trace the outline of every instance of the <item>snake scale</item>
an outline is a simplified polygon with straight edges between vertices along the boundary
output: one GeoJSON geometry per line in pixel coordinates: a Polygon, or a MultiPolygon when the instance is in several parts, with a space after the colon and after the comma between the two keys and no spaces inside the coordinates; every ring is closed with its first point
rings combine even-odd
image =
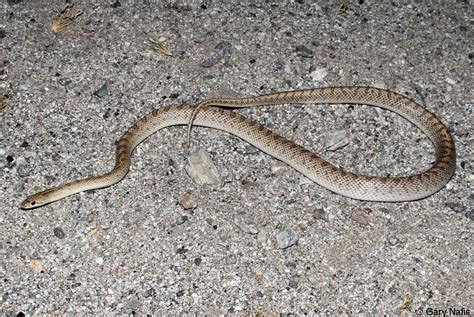
{"type": "Polygon", "coordinates": [[[142,118],[126,131],[117,144],[115,166],[111,171],[99,176],[78,180],[31,195],[21,203],[21,208],[26,209],[38,207],[58,200],[73,194],[88,190],[106,187],[115,184],[125,177],[131,164],[131,155],[135,147],[156,131],[169,126],[186,125],[192,119],[194,125],[209,127],[226,131],[239,137],[272,156],[286,163],[316,183],[336,193],[359,200],[393,202],[417,200],[427,197],[440,190],[450,179],[454,172],[456,163],[455,145],[452,137],[443,123],[434,115],[410,99],[392,91],[370,87],[326,87],[273,93],[255,97],[236,99],[208,99],[199,104],[200,111],[195,111],[196,105],[174,105],[157,109],[142,118]],[[329,163],[307,150],[276,134],[257,123],[223,107],[235,108],[279,104],[308,104],[306,103],[337,104],[365,104],[390,110],[404,117],[423,131],[432,142],[435,148],[435,163],[427,170],[419,174],[401,177],[364,176],[345,171],[329,163]]]}

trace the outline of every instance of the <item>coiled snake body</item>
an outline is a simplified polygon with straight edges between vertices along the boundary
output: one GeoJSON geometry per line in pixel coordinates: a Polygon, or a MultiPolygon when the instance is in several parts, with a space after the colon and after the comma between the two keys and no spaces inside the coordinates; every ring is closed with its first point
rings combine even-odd
{"type": "Polygon", "coordinates": [[[448,182],[455,170],[455,147],[453,139],[441,121],[428,111],[410,99],[391,91],[369,87],[329,87],[273,93],[256,97],[237,99],[213,99],[202,102],[200,111],[194,112],[196,106],[184,105],[167,106],[153,111],[139,120],[122,136],[117,145],[115,166],[111,171],[99,176],[75,181],[31,195],[22,202],[21,208],[26,209],[38,207],[58,200],[70,195],[88,190],[106,187],[117,183],[127,174],[131,161],[131,154],[136,146],[156,131],[169,126],[188,124],[191,117],[195,114],[194,125],[216,128],[233,134],[245,140],[263,151],[288,164],[318,184],[336,193],[359,200],[395,202],[422,199],[438,191],[448,182]],[[384,177],[359,175],[344,171],[320,158],[311,152],[272,132],[254,121],[248,119],[233,111],[209,106],[233,107],[247,107],[282,103],[288,104],[321,103],[364,104],[376,106],[396,112],[417,126],[430,138],[435,148],[435,161],[431,168],[420,174],[402,177],[384,177]]]}

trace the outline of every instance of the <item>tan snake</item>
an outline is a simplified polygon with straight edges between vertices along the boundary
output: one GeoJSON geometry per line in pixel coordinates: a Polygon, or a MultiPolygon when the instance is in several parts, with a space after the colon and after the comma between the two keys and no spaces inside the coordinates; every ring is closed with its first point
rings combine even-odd
{"type": "Polygon", "coordinates": [[[214,128],[229,132],[243,139],[263,151],[288,164],[318,184],[336,193],[359,200],[396,202],[422,199],[440,190],[449,180],[454,172],[456,159],[454,142],[446,127],[431,113],[410,99],[388,90],[368,87],[329,87],[273,93],[256,97],[237,99],[210,99],[199,104],[200,110],[195,113],[196,106],[184,105],[167,106],[153,111],[139,120],[122,136],[117,145],[115,166],[111,171],[99,176],[75,181],[31,195],[22,202],[21,208],[26,209],[38,207],[58,200],[70,195],[88,190],[106,187],[116,183],[125,177],[131,163],[131,155],[135,147],[153,133],[165,127],[177,125],[186,125],[191,117],[195,114],[194,125],[214,128]],[[248,119],[233,111],[209,106],[236,107],[245,107],[275,104],[291,104],[293,103],[366,104],[390,110],[399,114],[417,126],[430,138],[435,148],[435,161],[431,168],[421,174],[393,178],[359,175],[344,171],[320,158],[311,152],[272,132],[256,122],[248,119]]]}

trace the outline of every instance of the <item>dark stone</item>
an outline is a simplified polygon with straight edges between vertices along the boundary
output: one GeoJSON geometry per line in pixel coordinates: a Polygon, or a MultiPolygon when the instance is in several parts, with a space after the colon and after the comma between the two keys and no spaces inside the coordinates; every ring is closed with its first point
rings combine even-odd
{"type": "Polygon", "coordinates": [[[71,80],[67,78],[60,78],[58,81],[58,83],[62,86],[66,86],[72,83],[72,80],[71,80]]]}
{"type": "Polygon", "coordinates": [[[183,247],[182,247],[178,249],[177,249],[176,253],[179,254],[183,254],[187,252],[189,250],[183,247]]]}
{"type": "Polygon", "coordinates": [[[456,213],[461,213],[466,211],[466,208],[465,210],[464,206],[457,202],[450,202],[446,203],[446,206],[450,208],[450,209],[456,213]]]}
{"type": "Polygon", "coordinates": [[[53,229],[54,235],[60,239],[63,239],[65,236],[65,234],[61,227],[57,227],[53,229]]]}
{"type": "Polygon", "coordinates": [[[216,45],[215,48],[216,52],[221,56],[230,56],[232,52],[232,44],[228,42],[223,41],[216,45]]]}
{"type": "Polygon", "coordinates": [[[20,177],[25,177],[29,176],[32,172],[32,169],[30,165],[19,165],[17,168],[17,172],[20,177]]]}
{"type": "Polygon", "coordinates": [[[471,211],[466,212],[465,216],[467,216],[465,217],[471,220],[474,220],[474,209],[469,210],[471,211]]]}
{"type": "Polygon", "coordinates": [[[305,46],[303,45],[299,45],[295,47],[295,50],[298,56],[305,58],[313,58],[314,56],[314,52],[305,46]]]}
{"type": "Polygon", "coordinates": [[[298,282],[295,280],[294,279],[290,279],[289,282],[288,286],[291,288],[296,289],[298,286],[298,282]]]}
{"type": "Polygon", "coordinates": [[[145,291],[143,296],[146,298],[155,296],[156,294],[156,290],[153,288],[148,289],[147,291],[145,291]]]}
{"type": "Polygon", "coordinates": [[[108,86],[107,83],[104,83],[103,85],[94,92],[94,95],[100,98],[101,98],[107,95],[108,90],[108,86]]]}

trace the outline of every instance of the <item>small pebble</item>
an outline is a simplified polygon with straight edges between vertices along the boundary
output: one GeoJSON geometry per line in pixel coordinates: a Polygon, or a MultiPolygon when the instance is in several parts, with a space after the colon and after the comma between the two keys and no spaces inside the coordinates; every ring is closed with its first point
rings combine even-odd
{"type": "Polygon", "coordinates": [[[245,213],[241,212],[234,215],[233,220],[234,224],[245,233],[256,234],[260,231],[257,224],[245,213]]]}
{"type": "Polygon", "coordinates": [[[269,237],[268,232],[264,229],[262,229],[258,232],[257,237],[257,243],[259,246],[263,246],[267,244],[268,238],[269,237]]]}
{"type": "Polygon", "coordinates": [[[57,227],[53,229],[53,231],[54,235],[60,239],[64,239],[65,235],[64,231],[59,227],[57,227]]]}
{"type": "Polygon", "coordinates": [[[176,254],[184,254],[188,252],[189,250],[184,247],[181,247],[176,250],[176,254]]]}
{"type": "Polygon", "coordinates": [[[176,220],[176,224],[179,225],[181,225],[185,223],[188,219],[189,218],[185,215],[179,215],[176,220]]]}
{"type": "Polygon", "coordinates": [[[153,288],[150,288],[143,293],[143,295],[145,298],[152,297],[156,295],[156,289],[152,287],[153,288]]]}
{"type": "Polygon", "coordinates": [[[185,210],[193,209],[197,208],[198,205],[196,201],[193,196],[189,193],[185,193],[178,198],[178,204],[182,206],[185,210]]]}
{"type": "Polygon", "coordinates": [[[97,257],[96,257],[95,261],[99,266],[100,264],[100,266],[104,264],[104,260],[103,257],[99,257],[101,256],[97,257]]]}
{"type": "Polygon", "coordinates": [[[37,273],[41,273],[43,270],[43,265],[41,261],[39,260],[31,260],[30,262],[30,266],[36,274],[37,273]]]}
{"type": "Polygon", "coordinates": [[[35,158],[37,155],[37,153],[32,151],[25,151],[23,155],[25,158],[26,159],[35,158]]]}
{"type": "Polygon", "coordinates": [[[103,85],[96,90],[93,94],[94,95],[100,98],[101,98],[107,95],[108,90],[108,86],[107,83],[104,83],[103,85]]]}
{"type": "Polygon", "coordinates": [[[60,78],[58,81],[58,83],[62,86],[66,86],[72,83],[72,80],[67,78],[60,78]]]}
{"type": "Polygon", "coordinates": [[[298,235],[297,234],[294,230],[290,229],[283,229],[285,230],[278,231],[275,235],[277,246],[279,249],[283,249],[287,248],[296,244],[299,239],[298,235]]]}
{"type": "Polygon", "coordinates": [[[325,148],[329,151],[334,151],[342,148],[349,144],[349,141],[347,137],[346,132],[345,130],[339,130],[334,132],[326,134],[325,139],[325,148]]]}
{"type": "Polygon", "coordinates": [[[22,156],[18,156],[15,161],[16,164],[19,165],[27,165],[27,163],[26,159],[22,156]]]}
{"type": "Polygon", "coordinates": [[[26,177],[32,174],[32,169],[30,165],[25,165],[21,164],[23,165],[18,165],[17,170],[18,176],[22,177],[26,177]]]}
{"type": "Polygon", "coordinates": [[[314,55],[313,51],[306,47],[307,46],[301,45],[297,45],[295,49],[297,55],[304,58],[313,58],[314,56],[314,55]]]}
{"type": "Polygon", "coordinates": [[[446,202],[446,206],[450,208],[453,211],[457,213],[461,213],[465,211],[464,207],[458,202],[452,201],[448,202],[446,202]]]}
{"type": "Polygon", "coordinates": [[[366,213],[363,212],[363,211],[357,210],[359,211],[354,211],[351,215],[352,220],[353,220],[358,223],[365,226],[366,224],[367,226],[369,222],[368,221],[366,213]]]}
{"type": "Polygon", "coordinates": [[[271,170],[272,174],[276,174],[282,171],[285,171],[289,169],[289,166],[283,162],[279,161],[276,161],[273,165],[272,163],[271,170]]]}
{"type": "Polygon", "coordinates": [[[393,237],[388,240],[389,245],[394,246],[398,244],[399,242],[400,241],[396,238],[393,237]]]}
{"type": "Polygon", "coordinates": [[[202,302],[201,297],[202,296],[200,296],[196,293],[192,293],[191,296],[195,302],[196,303],[198,304],[202,302]]]}
{"type": "Polygon", "coordinates": [[[456,83],[456,81],[448,77],[448,78],[445,79],[446,82],[451,85],[455,85],[456,83]]]}
{"type": "Polygon", "coordinates": [[[315,208],[313,211],[313,217],[316,219],[327,221],[328,220],[327,217],[325,210],[320,208],[315,208]]]}
{"type": "Polygon", "coordinates": [[[227,265],[233,265],[237,263],[237,258],[233,255],[229,255],[224,258],[224,264],[227,265]]]}
{"type": "Polygon", "coordinates": [[[381,212],[385,214],[389,214],[391,213],[389,209],[384,207],[382,207],[378,210],[381,212]]]}
{"type": "Polygon", "coordinates": [[[472,209],[471,210],[466,212],[465,217],[470,220],[474,220],[474,208],[472,209]]]}
{"type": "Polygon", "coordinates": [[[116,8],[121,7],[121,4],[119,0],[115,0],[113,4],[112,5],[111,4],[112,8],[116,8]]]}
{"type": "Polygon", "coordinates": [[[219,43],[215,46],[215,51],[221,56],[230,56],[232,53],[232,44],[224,41],[219,43]]]}
{"type": "Polygon", "coordinates": [[[221,183],[219,174],[217,169],[209,155],[204,150],[199,150],[191,154],[185,167],[185,169],[188,174],[193,180],[196,184],[219,184],[221,183]]]}
{"type": "Polygon", "coordinates": [[[366,207],[361,210],[368,215],[372,213],[374,211],[370,208],[366,207]]]}
{"type": "Polygon", "coordinates": [[[310,75],[313,81],[322,81],[328,74],[328,73],[327,69],[323,68],[320,68],[310,73],[310,75]]]}
{"type": "Polygon", "coordinates": [[[18,85],[18,90],[20,91],[29,92],[31,90],[31,86],[28,84],[22,84],[18,85]]]}
{"type": "Polygon", "coordinates": [[[293,278],[289,280],[288,287],[291,288],[296,289],[298,286],[298,281],[295,279],[293,278]]]}

